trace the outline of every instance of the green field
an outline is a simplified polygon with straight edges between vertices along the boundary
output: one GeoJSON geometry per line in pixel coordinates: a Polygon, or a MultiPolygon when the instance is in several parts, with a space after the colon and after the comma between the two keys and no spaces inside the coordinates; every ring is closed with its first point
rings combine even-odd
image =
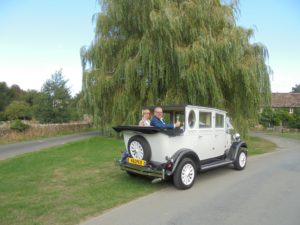
{"type": "Polygon", "coordinates": [[[120,151],[124,146],[123,141],[113,139],[97,137],[69,144],[43,151],[28,154],[11,159],[0,161],[0,224],[4,225],[23,224],[21,225],[54,224],[76,224],[88,217],[93,215],[97,215],[105,210],[161,188],[165,184],[151,184],[149,179],[128,179],[128,175],[115,166],[113,159],[120,156],[120,151]]]}
{"type": "Polygon", "coordinates": [[[252,156],[253,155],[262,154],[270,152],[275,150],[276,148],[276,144],[274,144],[274,143],[264,139],[258,137],[254,137],[250,136],[246,141],[248,148],[248,155],[252,156]]]}
{"type": "MultiPolygon", "coordinates": [[[[124,172],[114,165],[114,158],[120,157],[120,152],[124,147],[123,141],[114,139],[96,137],[85,140],[37,152],[27,154],[10,159],[0,161],[0,225],[6,225],[23,224],[21,225],[55,224],[59,225],[76,224],[92,216],[98,215],[105,210],[116,206],[173,184],[165,182],[152,185],[149,179],[135,178],[130,177],[124,172]]],[[[257,154],[275,146],[268,143],[257,138],[252,138],[247,141],[250,155],[257,154]]]]}

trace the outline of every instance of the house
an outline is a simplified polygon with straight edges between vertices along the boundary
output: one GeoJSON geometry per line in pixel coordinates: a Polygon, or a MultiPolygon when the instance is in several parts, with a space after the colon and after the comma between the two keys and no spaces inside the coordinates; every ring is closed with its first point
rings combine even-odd
{"type": "Polygon", "coordinates": [[[274,109],[279,108],[288,108],[290,113],[293,113],[295,108],[300,108],[300,93],[272,93],[271,107],[274,109]]]}

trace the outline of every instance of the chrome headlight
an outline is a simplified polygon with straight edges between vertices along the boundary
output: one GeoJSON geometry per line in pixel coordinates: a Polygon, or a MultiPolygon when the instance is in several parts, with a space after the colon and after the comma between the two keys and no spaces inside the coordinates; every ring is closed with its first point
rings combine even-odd
{"type": "Polygon", "coordinates": [[[240,140],[240,134],[239,133],[235,133],[233,136],[234,140],[237,142],[241,141],[240,140]]]}

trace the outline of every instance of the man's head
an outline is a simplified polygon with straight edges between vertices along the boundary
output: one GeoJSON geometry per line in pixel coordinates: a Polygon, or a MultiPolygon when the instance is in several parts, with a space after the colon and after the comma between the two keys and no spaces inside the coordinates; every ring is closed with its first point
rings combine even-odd
{"type": "Polygon", "coordinates": [[[154,109],[154,113],[157,118],[161,119],[163,116],[163,111],[161,107],[157,107],[154,109]]]}

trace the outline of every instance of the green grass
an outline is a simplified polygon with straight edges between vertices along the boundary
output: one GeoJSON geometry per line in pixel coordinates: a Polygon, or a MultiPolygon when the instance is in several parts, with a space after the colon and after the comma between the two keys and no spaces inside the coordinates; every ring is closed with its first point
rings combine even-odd
{"type": "Polygon", "coordinates": [[[254,137],[250,136],[250,137],[246,139],[246,141],[248,148],[248,152],[249,156],[261,154],[267,153],[275,150],[277,146],[274,143],[262,138],[256,137],[254,137]]]}
{"type": "Polygon", "coordinates": [[[61,146],[38,152],[26,154],[15,158],[0,161],[0,225],[9,225],[20,224],[24,225],[53,224],[76,224],[90,216],[97,215],[105,210],[133,199],[162,188],[164,184],[151,184],[149,180],[138,178],[129,178],[127,174],[114,165],[114,158],[120,157],[120,152],[124,147],[123,141],[114,139],[95,137],[86,140],[68,144],[61,146]]]}

